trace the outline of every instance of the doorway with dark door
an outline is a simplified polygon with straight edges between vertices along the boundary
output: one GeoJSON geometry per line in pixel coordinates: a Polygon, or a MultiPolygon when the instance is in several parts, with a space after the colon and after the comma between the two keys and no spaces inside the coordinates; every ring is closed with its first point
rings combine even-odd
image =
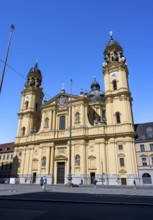
{"type": "Polygon", "coordinates": [[[65,182],[65,162],[58,162],[57,165],[57,184],[64,184],[65,182]]]}
{"type": "Polygon", "coordinates": [[[93,184],[94,184],[95,178],[95,172],[91,172],[90,175],[90,183],[93,184]]]}
{"type": "Polygon", "coordinates": [[[36,179],[37,173],[33,173],[32,178],[32,183],[35,183],[36,181],[36,179]]]}
{"type": "Polygon", "coordinates": [[[121,178],[121,185],[127,185],[127,179],[125,178],[121,178]]]}

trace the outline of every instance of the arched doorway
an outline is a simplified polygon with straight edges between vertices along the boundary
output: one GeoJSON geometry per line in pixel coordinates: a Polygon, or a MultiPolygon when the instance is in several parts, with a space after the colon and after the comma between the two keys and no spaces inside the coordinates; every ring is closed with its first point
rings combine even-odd
{"type": "Polygon", "coordinates": [[[143,184],[152,184],[152,182],[150,174],[146,173],[145,172],[142,176],[142,180],[143,184]]]}

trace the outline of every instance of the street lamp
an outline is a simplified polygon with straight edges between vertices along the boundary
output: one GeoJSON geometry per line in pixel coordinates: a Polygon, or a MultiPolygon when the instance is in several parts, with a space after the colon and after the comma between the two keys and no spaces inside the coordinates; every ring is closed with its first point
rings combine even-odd
{"type": "Polygon", "coordinates": [[[7,50],[5,59],[4,63],[3,72],[2,70],[2,75],[0,83],[0,93],[1,93],[3,81],[4,77],[5,71],[6,66],[8,57],[10,46],[11,41],[12,37],[13,30],[15,29],[14,25],[12,23],[11,27],[9,40],[7,50]]]}
{"type": "Polygon", "coordinates": [[[71,166],[71,154],[72,142],[71,144],[72,140],[72,78],[70,81],[70,124],[69,139],[69,166],[68,181],[68,185],[69,187],[72,186],[72,181],[71,166]]]}

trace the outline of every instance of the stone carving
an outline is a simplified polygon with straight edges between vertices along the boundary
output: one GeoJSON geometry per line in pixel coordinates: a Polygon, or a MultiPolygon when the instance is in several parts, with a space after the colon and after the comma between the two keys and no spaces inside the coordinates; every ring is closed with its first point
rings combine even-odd
{"type": "Polygon", "coordinates": [[[57,109],[58,108],[62,108],[66,106],[68,102],[68,97],[63,95],[61,95],[58,99],[57,97],[56,104],[57,109]]]}

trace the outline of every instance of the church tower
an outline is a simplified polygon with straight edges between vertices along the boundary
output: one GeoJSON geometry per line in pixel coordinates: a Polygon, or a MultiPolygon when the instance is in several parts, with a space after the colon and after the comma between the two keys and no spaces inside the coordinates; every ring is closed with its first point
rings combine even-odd
{"type": "Polygon", "coordinates": [[[17,138],[19,138],[25,136],[29,136],[31,133],[36,132],[39,130],[41,121],[41,110],[42,100],[44,95],[42,91],[42,85],[41,87],[42,77],[41,72],[38,68],[38,64],[36,63],[34,67],[30,69],[30,70],[27,76],[27,82],[25,83],[25,87],[23,91],[22,90],[22,95],[21,108],[19,114],[18,112],[19,120],[18,125],[17,138]]]}
{"type": "Polygon", "coordinates": [[[107,130],[106,131],[107,138],[106,143],[107,160],[106,167],[106,171],[109,175],[109,184],[115,184],[113,180],[115,172],[118,177],[117,178],[122,185],[129,185],[133,184],[133,180],[137,178],[138,173],[137,170],[135,150],[134,139],[134,126],[132,110],[132,99],[131,94],[129,89],[128,76],[128,69],[127,65],[126,60],[123,54],[123,50],[119,43],[113,39],[112,32],[110,32],[110,39],[104,51],[104,57],[105,61],[103,64],[104,84],[105,88],[106,126],[107,130]]]}
{"type": "Polygon", "coordinates": [[[107,125],[125,124],[130,125],[129,130],[133,124],[132,107],[132,103],[131,105],[132,99],[131,94],[129,89],[128,80],[128,70],[126,60],[123,54],[123,50],[119,43],[113,39],[112,33],[110,33],[110,40],[107,45],[105,50],[104,53],[105,62],[103,64],[104,83],[105,87],[106,112],[107,120],[107,125]]]}

